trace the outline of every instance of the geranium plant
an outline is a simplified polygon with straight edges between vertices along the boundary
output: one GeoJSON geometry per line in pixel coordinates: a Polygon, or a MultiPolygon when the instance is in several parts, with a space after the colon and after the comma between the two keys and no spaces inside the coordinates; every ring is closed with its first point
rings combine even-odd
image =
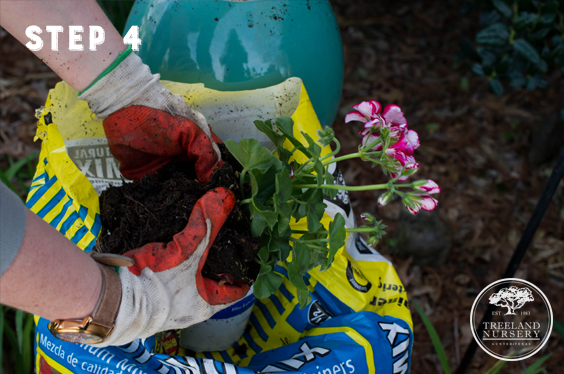
{"type": "Polygon", "coordinates": [[[382,189],[386,191],[377,200],[381,206],[391,201],[394,194],[400,197],[409,212],[416,215],[420,209],[431,210],[437,206],[437,201],[429,195],[440,192],[438,185],[429,179],[408,183],[404,181],[417,172],[419,165],[412,154],[419,146],[419,138],[415,131],[408,129],[407,122],[400,108],[392,103],[381,112],[381,105],[376,101],[366,101],[352,107],[356,110],[346,115],[345,122],[358,121],[364,123],[364,127],[359,131],[362,137],[358,152],[337,157],[340,150],[340,144],[331,128],[318,131],[317,142],[309,134],[301,132],[307,143],[303,144],[293,135],[293,120],[288,117],[277,118],[274,122],[254,121],[257,128],[268,136],[274,145],[273,151],[261,146],[256,139],[226,140],[225,145],[244,168],[240,176],[240,184],[251,183],[251,194],[239,203],[248,205],[253,236],[263,238],[257,260],[262,267],[254,285],[254,293],[259,298],[265,298],[276,292],[282,282],[282,276],[274,271],[275,265],[280,262],[287,268],[289,280],[298,290],[298,299],[302,307],[309,303],[311,297],[303,278],[307,272],[318,266],[322,272],[330,267],[338,250],[344,245],[347,232],[362,232],[368,236],[368,244],[374,246],[385,233],[383,224],[368,213],[361,214],[362,227],[345,228],[345,218],[338,213],[326,228],[321,222],[325,210],[324,197],[334,198],[339,190],[357,191],[382,189]],[[332,174],[328,172],[328,166],[333,163],[357,157],[380,167],[390,180],[383,184],[356,186],[335,185],[332,174]],[[307,218],[307,230],[300,231],[292,230],[290,223],[292,219],[298,221],[307,218]],[[322,156],[322,148],[334,143],[335,149],[328,154],[322,156]],[[306,156],[306,161],[299,163],[294,155],[298,152],[306,156]]]}

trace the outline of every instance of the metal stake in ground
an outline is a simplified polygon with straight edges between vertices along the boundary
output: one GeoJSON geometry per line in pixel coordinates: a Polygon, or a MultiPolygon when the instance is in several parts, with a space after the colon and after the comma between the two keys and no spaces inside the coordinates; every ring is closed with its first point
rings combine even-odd
{"type": "MultiPolygon", "coordinates": [[[[564,147],[558,158],[555,166],[543,191],[511,259],[510,260],[502,278],[512,278],[520,264],[533,237],[546,211],[560,181],[564,176],[564,147]]],[[[455,374],[464,374],[469,367],[472,359],[478,346],[477,341],[473,339],[470,344],[459,367],[455,374]]],[[[485,322],[490,322],[492,313],[497,307],[492,304],[488,304],[488,308],[483,318],[477,333],[482,334],[485,322]]]]}

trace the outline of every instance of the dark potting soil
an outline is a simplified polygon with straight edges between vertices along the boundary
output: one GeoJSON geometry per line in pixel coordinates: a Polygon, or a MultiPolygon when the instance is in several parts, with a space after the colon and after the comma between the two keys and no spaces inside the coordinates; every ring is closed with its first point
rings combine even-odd
{"type": "MultiPolygon", "coordinates": [[[[96,247],[100,252],[121,254],[149,243],[160,242],[166,243],[171,241],[174,235],[186,227],[192,210],[197,200],[209,190],[218,187],[225,187],[231,190],[239,201],[243,198],[240,189],[239,178],[242,168],[221,143],[220,146],[224,162],[222,167],[215,171],[209,183],[201,183],[196,178],[192,162],[172,162],[159,171],[156,176],[146,176],[136,182],[126,183],[119,187],[111,187],[105,190],[100,197],[102,231],[97,240],[96,247]]],[[[220,230],[210,250],[202,272],[205,277],[221,281],[231,278],[223,274],[231,274],[234,282],[253,283],[261,266],[254,260],[260,247],[260,238],[251,238],[250,220],[241,207],[237,204],[220,230]]]]}

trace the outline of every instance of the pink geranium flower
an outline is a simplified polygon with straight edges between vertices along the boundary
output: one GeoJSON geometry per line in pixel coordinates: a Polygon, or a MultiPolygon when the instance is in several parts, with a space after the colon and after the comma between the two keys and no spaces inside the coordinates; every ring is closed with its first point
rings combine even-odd
{"type": "Polygon", "coordinates": [[[435,209],[438,204],[437,200],[428,195],[420,194],[410,194],[408,198],[403,201],[406,208],[411,214],[417,214],[421,209],[427,211],[431,211],[435,209]]]}
{"type": "Polygon", "coordinates": [[[413,130],[408,130],[406,131],[402,131],[399,138],[397,142],[389,147],[386,151],[386,154],[391,155],[400,152],[406,155],[412,155],[414,151],[419,148],[420,144],[419,138],[417,133],[413,130]]]}
{"type": "MultiPolygon", "coordinates": [[[[414,189],[419,191],[424,192],[427,194],[434,194],[439,193],[441,192],[440,188],[437,183],[431,180],[426,180],[425,184],[417,185],[417,183],[414,187],[414,189]]],[[[422,180],[421,183],[425,181],[425,180],[422,180]]]]}
{"type": "Polygon", "coordinates": [[[380,115],[381,105],[378,101],[364,101],[353,106],[354,111],[348,113],[345,117],[345,123],[353,121],[357,121],[365,123],[364,129],[369,129],[383,127],[394,128],[399,130],[407,127],[407,122],[399,106],[392,104],[387,105],[380,115]]]}

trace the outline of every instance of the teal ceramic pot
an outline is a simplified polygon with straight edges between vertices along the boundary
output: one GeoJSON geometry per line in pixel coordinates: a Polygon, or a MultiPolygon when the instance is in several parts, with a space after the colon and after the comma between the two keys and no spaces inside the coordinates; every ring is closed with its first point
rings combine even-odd
{"type": "Polygon", "coordinates": [[[222,91],[235,91],[262,88],[278,84],[290,77],[302,78],[322,126],[331,125],[337,113],[343,82],[343,53],[339,30],[334,14],[328,0],[254,0],[240,1],[218,0],[137,0],[132,9],[125,28],[125,33],[133,24],[138,26],[142,42],[138,54],[154,73],[160,73],[162,79],[188,83],[202,83],[207,87],[222,91]]]}

